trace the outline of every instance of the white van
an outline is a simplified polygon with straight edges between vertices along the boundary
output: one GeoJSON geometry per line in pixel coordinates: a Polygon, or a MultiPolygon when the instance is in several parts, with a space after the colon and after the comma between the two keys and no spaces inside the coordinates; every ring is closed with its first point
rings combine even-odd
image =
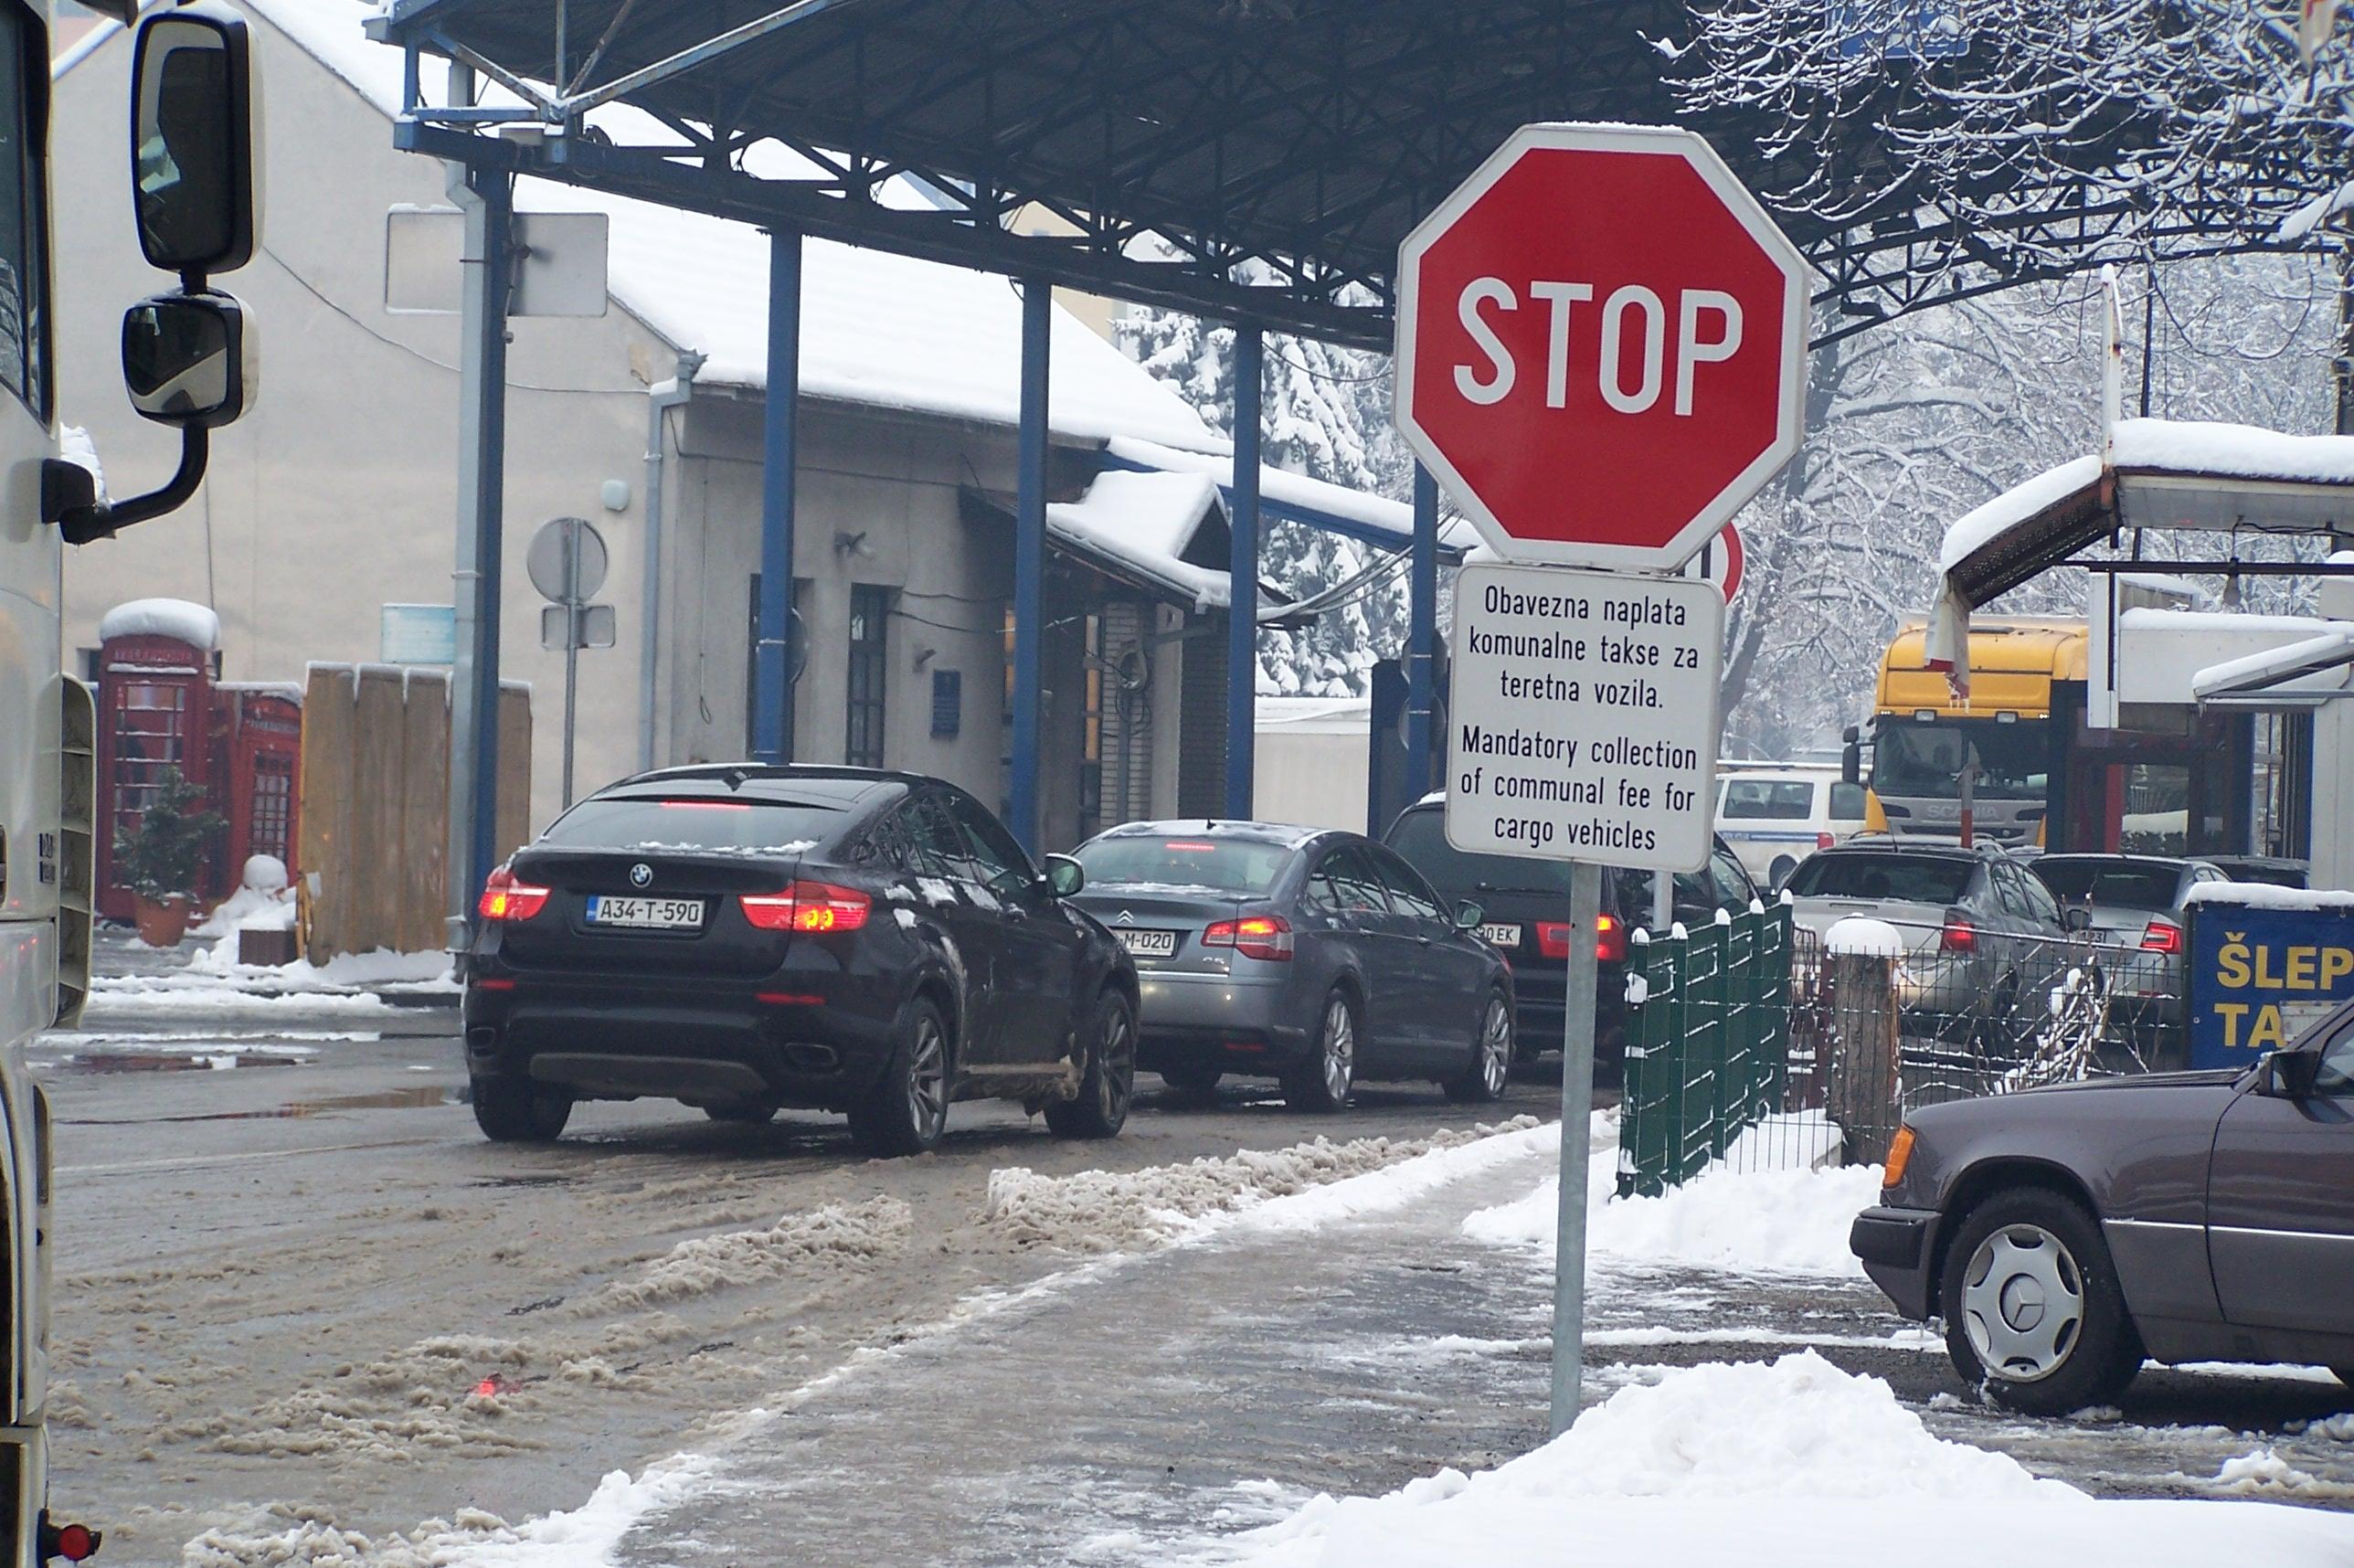
{"type": "Polygon", "coordinates": [[[1730,764],[1720,769],[1715,830],[1761,886],[1776,886],[1808,855],[1862,831],[1865,815],[1865,787],[1844,779],[1835,764],[1730,764]]]}

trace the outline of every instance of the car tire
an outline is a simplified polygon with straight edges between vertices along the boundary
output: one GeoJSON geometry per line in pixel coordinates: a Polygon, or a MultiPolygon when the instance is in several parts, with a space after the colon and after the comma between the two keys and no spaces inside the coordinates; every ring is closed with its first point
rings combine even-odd
{"type": "Polygon", "coordinates": [[[574,1103],[570,1093],[523,1078],[492,1078],[476,1076],[471,1079],[471,1098],[477,1125],[487,1139],[498,1142],[551,1142],[559,1138],[567,1124],[574,1103]]]}
{"type": "Polygon", "coordinates": [[[945,1132],[950,1085],[949,1032],[937,1005],[919,997],[908,1004],[902,1016],[899,1037],[877,1082],[849,1117],[853,1139],[861,1149],[876,1157],[896,1158],[928,1152],[938,1147],[945,1132]]]}
{"type": "Polygon", "coordinates": [[[766,1124],[775,1118],[779,1107],[754,1102],[745,1101],[703,1107],[705,1113],[710,1119],[717,1122],[750,1126],[766,1124]]]}
{"type": "Polygon", "coordinates": [[[1160,1069],[1158,1075],[1170,1088],[1189,1096],[1205,1097],[1211,1095],[1224,1076],[1223,1068],[1214,1065],[1191,1063],[1170,1065],[1160,1069]]]}
{"type": "Polygon", "coordinates": [[[1458,1104],[1482,1104],[1499,1101],[1506,1091],[1513,1057],[1511,1012],[1504,994],[1491,991],[1482,1010],[1470,1059],[1463,1072],[1444,1086],[1447,1098],[1458,1104]]]}
{"type": "Polygon", "coordinates": [[[1281,1079],[1286,1104],[1294,1111],[1319,1114],[1335,1113],[1345,1105],[1355,1078],[1357,1042],[1360,1036],[1360,1014],[1352,997],[1344,988],[1336,987],[1327,996],[1319,1016],[1313,1055],[1281,1079]]]}
{"type": "Polygon", "coordinates": [[[1964,1383],[1981,1387],[1995,1403],[2027,1414],[2055,1415],[2114,1402],[2138,1372],[2145,1351],[2125,1303],[2115,1266],[2096,1221],[2077,1202],[2046,1188],[2026,1187],[1999,1191],[1969,1211],[1947,1252],[1939,1293],[1949,1354],[1964,1383]]]}
{"type": "Polygon", "coordinates": [[[1100,1140],[1117,1136],[1124,1125],[1132,1098],[1135,1067],[1135,1024],[1133,1010],[1124,993],[1109,989],[1098,999],[1085,1054],[1078,1093],[1074,1099],[1047,1105],[1044,1113],[1048,1128],[1056,1138],[1100,1140]]]}

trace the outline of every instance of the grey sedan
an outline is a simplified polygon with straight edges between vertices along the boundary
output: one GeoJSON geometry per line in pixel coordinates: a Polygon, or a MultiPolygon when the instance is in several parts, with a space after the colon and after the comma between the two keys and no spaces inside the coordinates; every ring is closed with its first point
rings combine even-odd
{"type": "Polygon", "coordinates": [[[1179,1088],[1205,1092],[1229,1072],[1278,1077],[1292,1107],[1315,1112],[1339,1108],[1358,1079],[1432,1079],[1462,1102],[1492,1101],[1503,1095],[1511,1055],[1513,995],[1510,969],[1500,954],[1476,933],[1482,911],[1469,904],[1448,909],[1425,879],[1394,853],[1355,833],[1198,819],[1132,824],[1103,833],[1075,852],[1087,872],[1086,887],[1072,902],[1104,924],[1132,955],[1140,985],[1139,1063],[1179,1088]]]}
{"type": "Polygon", "coordinates": [[[2037,1414],[2061,1414],[2114,1400],[2148,1357],[2165,1362],[2208,1360],[2322,1364],[2354,1383],[2354,1005],[2347,1005],[2250,1069],[2108,1078],[1926,1107],[1913,1114],[1891,1148],[1882,1203],[1853,1222],[1850,1246],[1905,1317],[1942,1317],[1956,1371],[2008,1405],[2037,1414]]]}

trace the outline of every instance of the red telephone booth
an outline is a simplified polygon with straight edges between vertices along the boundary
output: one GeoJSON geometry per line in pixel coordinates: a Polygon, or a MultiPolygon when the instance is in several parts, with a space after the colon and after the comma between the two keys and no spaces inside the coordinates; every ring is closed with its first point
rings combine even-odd
{"type": "Polygon", "coordinates": [[[209,611],[174,601],[143,600],[119,607],[101,621],[97,762],[101,791],[101,814],[96,845],[98,906],[102,916],[128,920],[133,914],[133,892],[114,874],[117,836],[135,833],[165,774],[172,770],[209,789],[213,779],[211,722],[212,647],[217,630],[209,611]]]}
{"type": "Polygon", "coordinates": [[[298,835],[299,767],[302,728],[301,689],[270,683],[224,683],[216,686],[227,787],[228,847],[223,880],[232,883],[250,856],[267,854],[293,870],[298,835]]]}

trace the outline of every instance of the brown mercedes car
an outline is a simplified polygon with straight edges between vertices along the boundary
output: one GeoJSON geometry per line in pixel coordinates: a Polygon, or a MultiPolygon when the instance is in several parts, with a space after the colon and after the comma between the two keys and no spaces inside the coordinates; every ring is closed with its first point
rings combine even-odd
{"type": "Polygon", "coordinates": [[[1853,1222],[1850,1246],[1905,1317],[1943,1319],[1950,1356],[1964,1379],[2020,1411],[2054,1414],[2113,1400],[2147,1360],[2306,1363],[2328,1367],[2354,1383],[2354,1003],[2324,1017],[2291,1045],[2244,1069],[2117,1077],[1925,1107],[1911,1116],[1890,1151],[1882,1202],[1853,1222]]]}

